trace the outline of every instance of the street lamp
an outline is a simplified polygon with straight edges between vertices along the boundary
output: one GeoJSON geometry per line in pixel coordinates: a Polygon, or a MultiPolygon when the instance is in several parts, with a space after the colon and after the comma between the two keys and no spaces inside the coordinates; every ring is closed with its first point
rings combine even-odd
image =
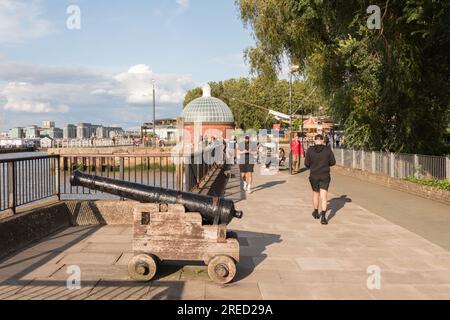
{"type": "Polygon", "coordinates": [[[289,162],[289,174],[292,174],[292,160],[293,156],[292,149],[292,97],[293,77],[293,73],[297,72],[301,68],[297,65],[291,65],[289,69],[289,121],[289,145],[290,149],[289,162]]]}
{"type": "Polygon", "coordinates": [[[156,144],[156,109],[156,105],[155,88],[155,81],[153,78],[152,82],[153,88],[153,136],[152,141],[153,139],[153,144],[157,145],[156,144]]]}

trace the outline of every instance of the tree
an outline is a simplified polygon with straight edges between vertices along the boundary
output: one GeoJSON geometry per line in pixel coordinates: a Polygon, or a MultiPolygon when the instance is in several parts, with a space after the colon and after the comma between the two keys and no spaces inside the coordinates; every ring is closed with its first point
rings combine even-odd
{"type": "Polygon", "coordinates": [[[186,105],[195,99],[201,97],[202,95],[202,88],[198,87],[194,89],[189,91],[188,92],[185,97],[183,104],[183,108],[187,106],[186,105]]]}
{"type": "Polygon", "coordinates": [[[450,81],[450,2],[446,0],[397,0],[375,1],[351,0],[236,0],[244,24],[252,28],[257,46],[246,50],[252,71],[260,76],[270,80],[280,71],[284,56],[289,61],[300,66],[303,76],[319,88],[321,95],[330,102],[330,112],[336,120],[344,125],[347,143],[352,147],[401,152],[415,152],[437,154],[442,152],[443,138],[449,121],[450,81]],[[381,30],[372,30],[367,27],[367,8],[374,3],[381,8],[381,30]]]}
{"type": "MultiPolygon", "coordinates": [[[[271,116],[269,116],[267,111],[257,107],[258,106],[289,114],[289,83],[285,80],[268,81],[264,78],[241,78],[239,79],[231,79],[223,81],[209,83],[212,90],[212,96],[216,97],[224,101],[230,108],[234,115],[237,126],[242,129],[251,129],[271,128],[277,121],[271,116]]],[[[323,110],[327,110],[327,102],[323,97],[318,94],[310,95],[313,88],[309,81],[293,81],[293,112],[297,110],[296,114],[319,114],[319,107],[323,110]]],[[[201,88],[195,88],[187,93],[183,105],[185,106],[194,99],[202,96],[202,92],[201,88]]]]}

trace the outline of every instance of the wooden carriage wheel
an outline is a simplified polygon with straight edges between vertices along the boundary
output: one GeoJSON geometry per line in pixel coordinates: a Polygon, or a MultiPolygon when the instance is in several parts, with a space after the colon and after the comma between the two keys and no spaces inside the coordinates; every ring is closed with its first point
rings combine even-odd
{"type": "Polygon", "coordinates": [[[145,254],[140,254],[135,256],[129,261],[128,266],[128,273],[131,278],[138,281],[149,281],[156,275],[157,269],[157,262],[155,257],[151,255],[145,254]]]}
{"type": "Polygon", "coordinates": [[[221,256],[216,256],[209,262],[208,267],[208,274],[213,281],[220,284],[226,284],[232,281],[236,273],[236,267],[235,260],[228,256],[219,255],[221,256]]]}

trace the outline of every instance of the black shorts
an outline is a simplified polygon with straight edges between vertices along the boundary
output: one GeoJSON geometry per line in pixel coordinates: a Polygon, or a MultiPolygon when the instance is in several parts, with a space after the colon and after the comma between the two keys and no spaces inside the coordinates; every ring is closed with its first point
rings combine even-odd
{"type": "Polygon", "coordinates": [[[323,190],[327,190],[327,192],[331,181],[331,177],[329,176],[327,177],[311,177],[309,178],[311,186],[314,192],[320,192],[321,188],[323,190]]]}
{"type": "Polygon", "coordinates": [[[240,164],[239,167],[241,173],[253,173],[254,171],[254,164],[240,164]]]}

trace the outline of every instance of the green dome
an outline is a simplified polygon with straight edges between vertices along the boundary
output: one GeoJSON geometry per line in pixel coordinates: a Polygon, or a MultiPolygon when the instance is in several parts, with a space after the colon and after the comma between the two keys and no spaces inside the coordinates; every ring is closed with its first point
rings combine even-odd
{"type": "Polygon", "coordinates": [[[185,123],[192,123],[196,122],[207,123],[234,123],[234,117],[232,112],[228,105],[221,100],[213,97],[212,98],[210,92],[211,90],[209,86],[205,86],[203,89],[203,97],[198,98],[192,101],[187,105],[183,111],[182,115],[185,123]]]}

